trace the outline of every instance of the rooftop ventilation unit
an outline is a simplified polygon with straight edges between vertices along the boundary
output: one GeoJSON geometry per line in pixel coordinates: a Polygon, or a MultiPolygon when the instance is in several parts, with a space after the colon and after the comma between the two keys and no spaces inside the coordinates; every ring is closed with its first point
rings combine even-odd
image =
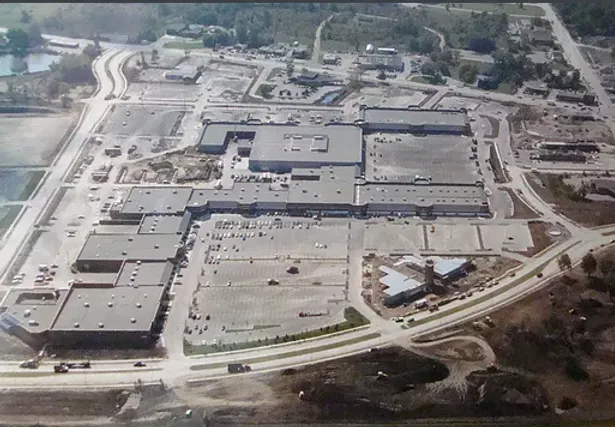
{"type": "Polygon", "coordinates": [[[79,328],[80,326],[81,325],[77,322],[75,322],[73,326],[75,327],[73,328],[79,328]]]}
{"type": "Polygon", "coordinates": [[[100,322],[98,325],[98,327],[102,329],[103,327],[104,329],[104,323],[100,322]]]}

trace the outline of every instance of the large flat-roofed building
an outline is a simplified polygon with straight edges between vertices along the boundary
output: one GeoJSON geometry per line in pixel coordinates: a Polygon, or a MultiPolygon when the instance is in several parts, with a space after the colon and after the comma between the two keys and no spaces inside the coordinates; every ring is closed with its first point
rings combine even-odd
{"type": "Polygon", "coordinates": [[[323,166],[347,166],[360,165],[362,160],[362,131],[360,127],[348,124],[333,124],[322,126],[302,126],[283,124],[256,124],[210,123],[205,126],[200,137],[200,150],[207,153],[224,153],[229,144],[242,144],[244,155],[249,155],[249,168],[254,171],[289,172],[294,168],[317,168],[323,166]]]}
{"type": "Polygon", "coordinates": [[[0,327],[19,338],[30,345],[37,346],[44,342],[44,335],[52,326],[60,308],[66,299],[68,290],[36,289],[12,289],[6,295],[0,307],[0,327]]]}
{"type": "Polygon", "coordinates": [[[465,111],[455,110],[440,110],[397,108],[363,107],[360,114],[363,129],[372,132],[399,132],[423,134],[444,134],[469,135],[471,132],[470,123],[465,111]]]}
{"type": "Polygon", "coordinates": [[[268,183],[234,183],[233,188],[223,189],[195,189],[188,203],[188,208],[196,213],[209,212],[249,212],[266,211],[285,210],[288,196],[288,188],[275,187],[268,183]]]}
{"type": "Polygon", "coordinates": [[[139,284],[138,287],[125,286],[113,287],[83,287],[73,286],[49,333],[50,342],[64,346],[90,346],[147,347],[155,343],[156,335],[155,325],[161,309],[166,288],[158,285],[150,286],[139,284]]]}
{"type": "Polygon", "coordinates": [[[148,215],[144,216],[139,226],[138,231],[139,234],[174,234],[182,236],[188,231],[190,225],[191,217],[190,212],[184,212],[184,215],[148,215]]]}
{"type": "Polygon", "coordinates": [[[151,347],[156,341],[162,327],[162,317],[167,308],[168,291],[174,270],[174,264],[170,262],[137,262],[130,261],[124,263],[114,279],[108,274],[99,274],[100,280],[93,278],[98,274],[92,274],[88,283],[73,283],[68,290],[15,289],[10,291],[1,305],[0,326],[33,346],[48,344],[53,346],[84,347],[151,347]]]}
{"type": "Polygon", "coordinates": [[[359,186],[357,205],[367,214],[397,214],[423,216],[489,216],[490,212],[488,200],[483,188],[468,186],[405,185],[395,184],[369,184],[359,186]]]}
{"type": "Polygon", "coordinates": [[[150,214],[164,214],[183,215],[187,202],[191,195],[192,191],[192,187],[148,187],[134,186],[123,203],[119,205],[114,205],[110,211],[111,217],[119,217],[127,219],[141,219],[143,215],[150,214]]]}
{"type": "Polygon", "coordinates": [[[115,272],[119,270],[124,261],[130,260],[141,261],[164,261],[177,259],[183,248],[183,237],[175,234],[138,234],[134,235],[118,234],[100,234],[90,233],[75,263],[78,270],[85,272],[115,272]]]}
{"type": "Polygon", "coordinates": [[[359,167],[354,166],[348,167],[324,167],[316,170],[310,169],[293,169],[288,198],[288,210],[309,213],[317,213],[321,215],[348,215],[354,210],[355,194],[355,180],[360,174],[359,167]]]}

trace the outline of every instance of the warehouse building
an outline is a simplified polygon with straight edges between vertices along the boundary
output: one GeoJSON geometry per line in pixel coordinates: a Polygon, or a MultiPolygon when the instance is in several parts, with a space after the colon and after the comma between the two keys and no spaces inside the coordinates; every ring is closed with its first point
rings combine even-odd
{"type": "Polygon", "coordinates": [[[162,329],[163,318],[167,309],[168,291],[175,266],[169,262],[142,263],[138,262],[125,262],[113,282],[107,283],[107,275],[96,285],[77,283],[72,284],[69,290],[15,289],[8,293],[1,306],[0,325],[6,330],[31,345],[36,346],[47,344],[54,346],[77,348],[103,347],[107,348],[138,347],[150,347],[155,344],[162,329]]]}
{"type": "Polygon", "coordinates": [[[294,77],[291,77],[290,81],[299,86],[312,87],[337,86],[343,85],[343,80],[332,76],[327,73],[323,73],[311,72],[308,71],[294,77]]]}
{"type": "Polygon", "coordinates": [[[385,215],[399,214],[409,216],[431,217],[436,216],[477,216],[486,217],[490,216],[489,202],[483,188],[475,186],[453,186],[398,184],[367,184],[359,186],[358,193],[357,207],[365,214],[370,215],[376,214],[385,215]]]}
{"type": "Polygon", "coordinates": [[[264,172],[289,172],[294,168],[318,168],[322,166],[349,166],[360,165],[362,161],[362,132],[360,127],[346,124],[330,124],[323,126],[301,126],[285,124],[257,124],[211,123],[206,125],[201,134],[199,149],[206,153],[224,153],[230,143],[248,142],[242,145],[243,154],[249,156],[249,170],[264,172]]]}
{"type": "Polygon", "coordinates": [[[364,70],[382,70],[390,72],[403,72],[405,68],[404,62],[400,56],[395,54],[368,54],[364,55],[360,55],[356,61],[358,67],[364,70]]]}
{"type": "Polygon", "coordinates": [[[573,152],[598,153],[601,151],[599,146],[597,143],[590,141],[576,141],[574,142],[544,142],[539,144],[539,148],[545,150],[559,151],[568,152],[573,152]]]}
{"type": "Polygon", "coordinates": [[[593,105],[597,102],[594,94],[589,92],[582,91],[574,92],[576,91],[559,90],[556,94],[556,100],[564,102],[582,103],[588,105],[593,105]]]}
{"type": "Polygon", "coordinates": [[[183,236],[175,234],[138,234],[134,235],[120,234],[102,234],[90,233],[75,262],[75,267],[82,272],[110,273],[117,272],[125,261],[131,260],[145,262],[156,262],[173,261],[179,258],[183,253],[183,236]]]}
{"type": "Polygon", "coordinates": [[[162,214],[183,215],[187,203],[192,193],[192,187],[150,187],[134,186],[123,203],[117,203],[112,206],[110,210],[110,214],[111,218],[133,219],[140,220],[145,214],[162,214]]]}
{"type": "Polygon", "coordinates": [[[145,215],[142,220],[139,226],[138,231],[139,234],[173,234],[181,236],[185,235],[190,227],[191,215],[188,211],[181,215],[145,215]]]}
{"type": "Polygon", "coordinates": [[[400,132],[420,134],[441,134],[470,135],[471,131],[470,122],[465,111],[461,110],[433,110],[419,109],[397,108],[361,107],[360,118],[363,129],[370,132],[400,132]]]}
{"type": "Polygon", "coordinates": [[[196,83],[199,78],[202,74],[202,71],[194,69],[196,70],[171,70],[164,72],[164,76],[166,80],[180,82],[188,84],[192,84],[196,83]]]}

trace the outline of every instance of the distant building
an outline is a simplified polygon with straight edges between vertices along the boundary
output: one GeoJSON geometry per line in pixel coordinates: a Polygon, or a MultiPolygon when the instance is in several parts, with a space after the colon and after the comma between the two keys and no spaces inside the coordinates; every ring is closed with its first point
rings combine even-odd
{"type": "Polygon", "coordinates": [[[181,23],[175,23],[177,24],[172,24],[167,27],[166,30],[166,34],[169,35],[175,36],[179,36],[181,31],[185,29],[188,25],[181,23]]]}
{"type": "Polygon", "coordinates": [[[199,78],[202,74],[202,71],[198,70],[171,70],[164,72],[165,80],[182,82],[186,84],[192,84],[196,83],[199,78]]]}
{"type": "Polygon", "coordinates": [[[405,68],[402,58],[398,55],[393,54],[393,55],[388,54],[384,55],[380,54],[369,54],[365,55],[360,55],[357,59],[357,66],[365,70],[382,70],[390,72],[403,72],[405,68]]]}
{"type": "Polygon", "coordinates": [[[478,75],[477,78],[477,87],[481,89],[487,90],[491,90],[499,88],[498,87],[500,82],[499,81],[496,77],[487,75],[478,75]]]}
{"type": "Polygon", "coordinates": [[[587,156],[583,153],[579,152],[575,152],[549,151],[545,150],[535,154],[533,158],[537,160],[544,161],[559,161],[577,163],[587,163],[587,156]]]}
{"type": "Polygon", "coordinates": [[[538,145],[540,149],[553,151],[572,152],[578,151],[588,153],[598,153],[601,151],[599,146],[597,143],[589,141],[577,142],[544,142],[538,145]]]}
{"type": "Polygon", "coordinates": [[[389,131],[396,132],[406,132],[424,134],[464,134],[469,135],[471,131],[469,119],[464,111],[439,109],[438,110],[397,108],[363,107],[360,112],[360,116],[363,123],[361,126],[367,131],[385,132],[389,131]]]}
{"type": "Polygon", "coordinates": [[[322,61],[324,65],[337,65],[340,63],[341,59],[339,56],[332,54],[324,54],[323,57],[322,61]]]}
{"type": "Polygon", "coordinates": [[[376,50],[377,55],[378,54],[385,55],[397,55],[398,53],[397,49],[388,47],[378,47],[376,50]]]}
{"type": "Polygon", "coordinates": [[[526,82],[524,92],[528,94],[541,96],[546,97],[550,94],[550,90],[546,84],[546,83],[539,81],[534,81],[530,82],[526,82]]]}
{"type": "Polygon", "coordinates": [[[301,86],[312,87],[335,86],[341,85],[343,83],[339,78],[334,78],[328,74],[324,73],[310,72],[309,71],[301,74],[290,79],[294,83],[301,86]]]}
{"type": "Polygon", "coordinates": [[[539,28],[533,29],[526,29],[521,30],[521,37],[529,43],[536,46],[554,46],[554,38],[552,34],[549,30],[539,28]]]}
{"type": "Polygon", "coordinates": [[[556,98],[558,101],[578,103],[582,103],[588,105],[594,105],[596,102],[595,94],[589,92],[581,91],[576,92],[572,91],[561,90],[556,93],[556,98]]]}
{"type": "Polygon", "coordinates": [[[307,46],[298,46],[293,48],[291,52],[291,56],[296,59],[309,59],[311,55],[311,52],[307,46]]]}
{"type": "MultiPolygon", "coordinates": [[[[464,258],[445,258],[434,256],[429,258],[433,263],[434,274],[437,279],[445,282],[453,280],[466,275],[467,273],[473,266],[472,262],[464,258]]],[[[404,256],[401,260],[394,264],[394,266],[407,265],[424,273],[428,259],[412,255],[408,256],[404,256]]]]}

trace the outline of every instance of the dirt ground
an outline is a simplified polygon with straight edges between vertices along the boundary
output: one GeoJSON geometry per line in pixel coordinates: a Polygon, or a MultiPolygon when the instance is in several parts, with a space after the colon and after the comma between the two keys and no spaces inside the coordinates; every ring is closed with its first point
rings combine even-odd
{"type": "Polygon", "coordinates": [[[481,115],[481,117],[489,121],[491,128],[491,132],[483,137],[488,138],[497,138],[499,135],[499,121],[491,116],[481,115]]]}
{"type": "Polygon", "coordinates": [[[513,214],[505,216],[508,219],[534,219],[539,218],[539,215],[524,202],[520,198],[512,189],[508,188],[500,188],[500,190],[505,191],[509,196],[513,204],[513,214]]]}
{"type": "MultiPolygon", "coordinates": [[[[496,327],[483,330],[482,334],[496,353],[498,365],[510,366],[533,377],[544,386],[548,393],[551,406],[556,407],[564,397],[574,398],[578,405],[578,412],[574,415],[590,414],[596,417],[613,417],[615,413],[611,397],[615,391],[615,361],[612,356],[615,349],[615,305],[610,299],[602,274],[598,272],[590,279],[578,268],[574,268],[561,278],[555,279],[543,289],[522,300],[491,315],[496,327]]],[[[615,261],[615,249],[611,247],[594,253],[598,261],[607,258],[615,261]]]]}
{"type": "MultiPolygon", "coordinates": [[[[210,382],[200,387],[178,391],[179,396],[194,403],[205,402],[212,396],[224,405],[217,405],[210,400],[208,410],[209,421],[216,424],[235,424],[343,422],[386,422],[422,418],[445,418],[457,416],[465,417],[499,415],[532,415],[543,414],[544,394],[539,384],[515,374],[476,371],[464,376],[462,388],[448,381],[452,374],[445,364],[432,358],[421,356],[399,347],[389,347],[338,360],[260,376],[246,376],[210,382]]],[[[462,348],[472,350],[463,343],[462,348]]]]}
{"type": "Polygon", "coordinates": [[[555,205],[555,210],[572,220],[584,226],[590,227],[606,225],[615,223],[615,201],[610,201],[602,200],[598,201],[586,199],[580,201],[572,200],[556,188],[549,184],[549,174],[528,173],[526,176],[530,184],[540,197],[547,202],[555,205]]]}
{"type": "Polygon", "coordinates": [[[530,221],[528,225],[534,244],[535,245],[527,250],[528,251],[521,252],[524,256],[532,257],[541,252],[547,248],[554,243],[554,239],[547,233],[551,228],[551,224],[539,221],[530,221]]]}
{"type": "Polygon", "coordinates": [[[592,140],[610,145],[615,145],[615,139],[607,125],[600,121],[573,121],[562,117],[571,112],[565,109],[557,109],[553,108],[544,110],[523,105],[514,115],[508,117],[511,128],[511,145],[512,149],[525,148],[531,148],[534,143],[541,141],[573,141],[579,139],[592,140]]]}
{"type": "Polygon", "coordinates": [[[147,182],[154,183],[162,183],[165,181],[181,184],[193,182],[207,182],[217,179],[222,175],[217,165],[218,157],[198,154],[186,149],[177,152],[164,154],[158,157],[145,159],[129,163],[123,165],[126,169],[126,173],[124,174],[123,183],[147,182]]]}

